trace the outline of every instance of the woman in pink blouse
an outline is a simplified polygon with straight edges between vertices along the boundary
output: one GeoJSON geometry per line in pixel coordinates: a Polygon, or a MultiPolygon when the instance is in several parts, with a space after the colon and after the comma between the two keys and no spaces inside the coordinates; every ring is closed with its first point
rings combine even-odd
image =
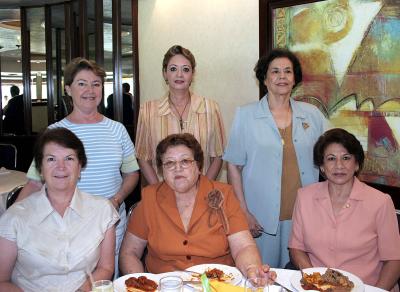
{"type": "Polygon", "coordinates": [[[319,167],[321,173],[327,180],[299,189],[293,215],[293,227],[289,245],[290,253],[293,263],[298,267],[304,268],[321,266],[341,269],[357,275],[367,284],[387,290],[399,290],[396,284],[400,274],[400,239],[394,206],[390,196],[370,187],[358,180],[356,176],[362,169],[364,158],[364,154],[361,144],[353,135],[342,129],[333,129],[324,133],[314,146],[314,164],[319,167]]]}

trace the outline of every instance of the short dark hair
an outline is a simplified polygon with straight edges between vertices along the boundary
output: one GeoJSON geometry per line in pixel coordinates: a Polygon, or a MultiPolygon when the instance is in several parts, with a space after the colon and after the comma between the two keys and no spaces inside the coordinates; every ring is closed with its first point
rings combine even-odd
{"type": "Polygon", "coordinates": [[[123,91],[124,93],[128,93],[130,90],[130,84],[128,83],[123,83],[122,85],[123,91]]]}
{"type": "Polygon", "coordinates": [[[162,174],[162,165],[163,163],[162,158],[164,154],[165,154],[169,147],[179,146],[181,145],[185,146],[191,150],[197,165],[201,172],[203,167],[204,161],[204,156],[203,151],[200,144],[197,140],[192,134],[186,133],[181,134],[172,134],[163,139],[157,146],[156,151],[156,161],[158,172],[162,174]]]}
{"type": "Polygon", "coordinates": [[[35,150],[34,159],[36,168],[40,174],[41,170],[43,157],[43,152],[46,145],[50,143],[54,143],[67,148],[71,149],[75,151],[79,162],[82,168],[86,168],[85,167],[87,163],[87,158],[85,152],[84,146],[80,139],[71,131],[65,128],[58,127],[58,128],[47,129],[43,133],[38,139],[35,146],[35,150]]]}
{"type": "Polygon", "coordinates": [[[329,130],[322,134],[314,145],[313,154],[314,165],[319,168],[323,165],[324,159],[324,154],[327,147],[332,144],[335,143],[342,145],[348,152],[350,154],[354,155],[355,159],[358,164],[359,168],[355,175],[357,175],[362,169],[364,161],[364,152],[361,144],[357,138],[352,134],[341,128],[335,128],[330,130],[329,130]]]}
{"type": "Polygon", "coordinates": [[[20,90],[18,86],[14,85],[13,84],[10,88],[10,93],[12,97],[13,97],[20,94],[20,90]]]}
{"type": "Polygon", "coordinates": [[[295,81],[295,88],[302,80],[302,72],[301,65],[299,60],[294,53],[286,49],[274,49],[266,56],[262,56],[258,61],[254,69],[257,78],[259,82],[260,87],[268,93],[268,87],[267,89],[264,83],[266,78],[268,69],[270,64],[274,59],[279,58],[286,58],[290,60],[292,64],[294,73],[295,81]]]}
{"type": "Polygon", "coordinates": [[[95,61],[84,59],[86,58],[84,58],[79,57],[74,59],[68,64],[67,65],[64,70],[64,84],[70,86],[73,82],[75,77],[79,72],[83,70],[87,70],[91,71],[97,76],[101,78],[103,84],[104,84],[106,73],[102,67],[98,65],[95,61]]]}
{"type": "Polygon", "coordinates": [[[164,58],[162,64],[162,69],[164,73],[167,69],[168,63],[172,57],[173,57],[177,55],[181,55],[185,57],[190,63],[194,72],[196,65],[195,56],[187,49],[179,45],[175,45],[168,49],[169,50],[165,53],[164,58]]]}

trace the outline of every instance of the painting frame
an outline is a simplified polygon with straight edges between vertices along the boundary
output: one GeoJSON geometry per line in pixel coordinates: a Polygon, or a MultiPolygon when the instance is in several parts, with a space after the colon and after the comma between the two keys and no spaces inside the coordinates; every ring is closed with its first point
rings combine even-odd
{"type": "MultiPolygon", "coordinates": [[[[277,8],[281,8],[311,3],[323,1],[327,0],[259,0],[259,56],[267,55],[271,51],[273,47],[273,10],[277,8]]],[[[260,98],[265,95],[266,92],[260,87],[260,98]]]]}
{"type": "MultiPolygon", "coordinates": [[[[278,8],[283,8],[306,4],[328,1],[329,0],[259,0],[259,55],[261,56],[266,55],[273,49],[274,45],[274,10],[278,8]]],[[[393,186],[377,183],[367,181],[367,183],[383,191],[392,195],[394,201],[398,209],[400,206],[400,187],[393,186]]],[[[260,99],[265,93],[260,88],[260,99]]]]}

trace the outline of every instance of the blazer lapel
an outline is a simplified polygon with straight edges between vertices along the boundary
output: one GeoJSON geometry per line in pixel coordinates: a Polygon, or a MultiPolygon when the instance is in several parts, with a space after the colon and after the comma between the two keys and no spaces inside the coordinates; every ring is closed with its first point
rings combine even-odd
{"type": "Polygon", "coordinates": [[[204,213],[208,212],[208,204],[207,200],[208,194],[213,188],[213,183],[204,176],[202,175],[201,174],[200,179],[198,191],[196,197],[195,203],[190,221],[189,225],[188,232],[189,233],[193,226],[197,224],[197,222],[204,218],[204,213]]]}
{"type": "Polygon", "coordinates": [[[159,187],[157,191],[157,197],[156,199],[160,209],[164,212],[165,216],[170,220],[170,222],[177,226],[179,229],[184,230],[184,228],[179,212],[177,208],[176,200],[174,192],[164,181],[159,187]]]}

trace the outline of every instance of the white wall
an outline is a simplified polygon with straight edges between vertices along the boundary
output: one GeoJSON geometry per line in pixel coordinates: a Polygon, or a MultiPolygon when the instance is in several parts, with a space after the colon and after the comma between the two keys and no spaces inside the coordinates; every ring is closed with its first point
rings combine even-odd
{"type": "Polygon", "coordinates": [[[139,0],[139,48],[140,94],[142,102],[151,99],[159,98],[166,92],[167,88],[163,79],[161,69],[163,56],[167,49],[175,44],[179,44],[191,50],[196,59],[197,67],[192,89],[196,93],[216,100],[220,105],[224,119],[226,131],[228,137],[236,106],[258,100],[258,86],[254,75],[253,68],[259,56],[258,47],[258,0],[139,0]]]}

